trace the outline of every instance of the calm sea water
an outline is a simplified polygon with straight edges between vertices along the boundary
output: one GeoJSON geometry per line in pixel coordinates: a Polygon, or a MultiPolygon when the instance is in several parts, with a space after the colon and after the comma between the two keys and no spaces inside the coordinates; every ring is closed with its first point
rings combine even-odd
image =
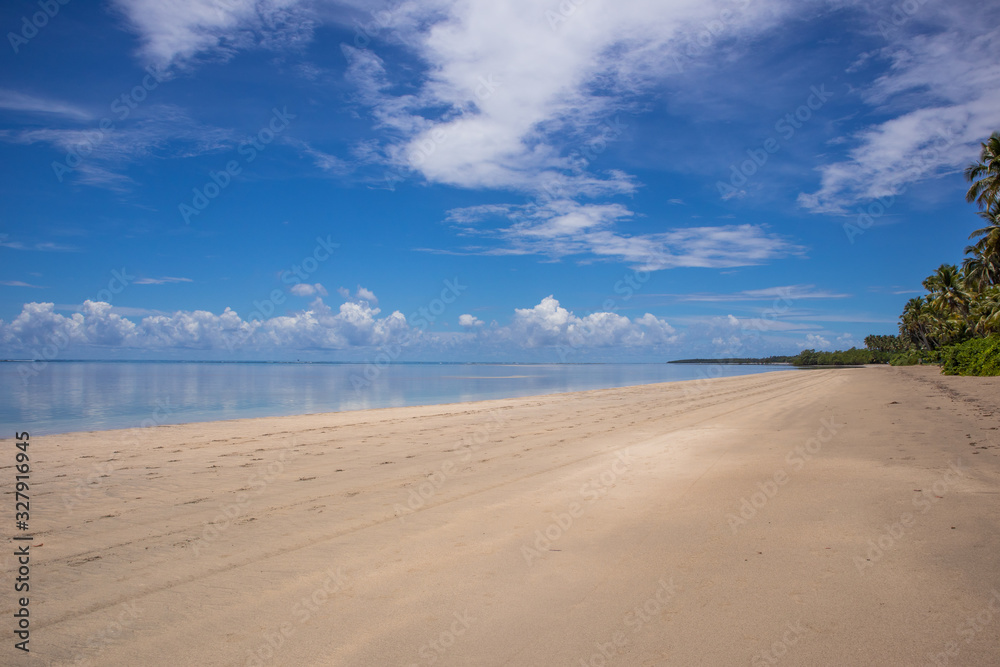
{"type": "Polygon", "coordinates": [[[46,434],[254,417],[303,414],[401,406],[437,404],[576,391],[711,377],[743,375],[778,370],[789,370],[787,366],[734,366],[671,364],[515,365],[471,364],[394,364],[381,369],[376,377],[365,380],[365,365],[353,364],[74,362],[50,363],[35,375],[26,377],[27,363],[0,362],[0,421],[10,438],[15,430],[46,434]]]}

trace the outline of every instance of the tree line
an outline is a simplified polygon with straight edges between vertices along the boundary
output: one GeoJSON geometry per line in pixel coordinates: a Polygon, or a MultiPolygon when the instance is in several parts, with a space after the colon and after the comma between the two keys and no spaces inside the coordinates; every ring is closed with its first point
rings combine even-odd
{"type": "Polygon", "coordinates": [[[908,300],[900,317],[898,336],[871,335],[865,338],[865,349],[831,352],[805,350],[790,361],[797,365],[833,365],[883,363],[906,365],[921,363],[940,363],[944,373],[970,375],[1000,375],[1000,132],[994,132],[981,146],[980,159],[966,168],[963,175],[970,184],[965,200],[976,205],[984,224],[970,234],[961,265],[943,263],[922,282],[927,294],[908,300]]]}

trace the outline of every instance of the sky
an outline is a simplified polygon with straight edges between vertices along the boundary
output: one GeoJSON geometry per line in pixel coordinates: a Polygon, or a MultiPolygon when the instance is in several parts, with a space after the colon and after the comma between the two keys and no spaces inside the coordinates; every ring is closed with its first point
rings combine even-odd
{"type": "Polygon", "coordinates": [[[902,307],[939,263],[960,263],[968,234],[979,226],[962,173],[1000,120],[1000,2],[723,0],[423,0],[416,2],[289,0],[37,0],[3,2],[0,83],[0,354],[3,358],[396,361],[653,362],[692,357],[743,357],[862,346],[866,334],[894,334],[902,307]]]}

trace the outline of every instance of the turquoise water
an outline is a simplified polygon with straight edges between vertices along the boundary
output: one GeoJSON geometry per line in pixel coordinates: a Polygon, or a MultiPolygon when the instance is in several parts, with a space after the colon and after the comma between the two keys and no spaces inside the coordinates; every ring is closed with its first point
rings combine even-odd
{"type": "Polygon", "coordinates": [[[28,363],[0,362],[0,421],[11,438],[15,430],[46,434],[254,417],[317,413],[387,407],[434,404],[535,395],[693,379],[741,375],[789,369],[785,366],[738,366],[671,364],[577,364],[527,365],[398,363],[378,368],[361,364],[287,363],[108,362],[63,362],[32,366],[28,363]]]}

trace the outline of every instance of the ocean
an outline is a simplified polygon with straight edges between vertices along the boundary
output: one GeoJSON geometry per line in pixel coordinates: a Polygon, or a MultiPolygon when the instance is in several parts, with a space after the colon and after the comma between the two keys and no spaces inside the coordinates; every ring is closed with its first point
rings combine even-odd
{"type": "Polygon", "coordinates": [[[0,362],[0,419],[11,438],[17,430],[37,435],[269,416],[278,416],[404,406],[438,404],[577,391],[684,380],[734,376],[780,370],[792,372],[788,366],[683,364],[508,364],[396,363],[383,366],[343,363],[261,363],[64,361],[33,365],[29,362],[0,362]]]}

